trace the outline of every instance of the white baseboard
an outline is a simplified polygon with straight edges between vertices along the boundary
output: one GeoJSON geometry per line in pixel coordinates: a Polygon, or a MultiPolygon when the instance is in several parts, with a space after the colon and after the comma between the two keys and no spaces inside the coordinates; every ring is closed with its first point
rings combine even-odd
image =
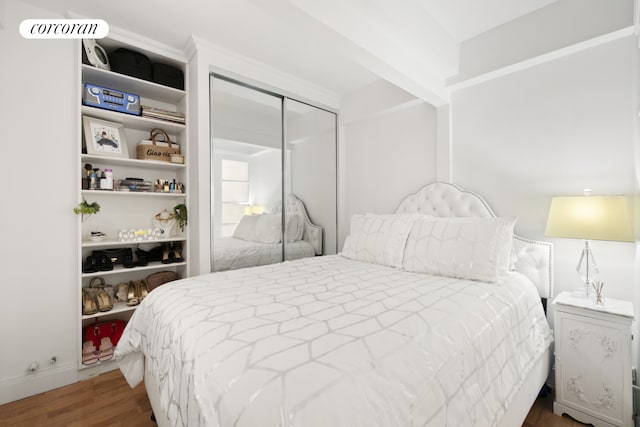
{"type": "Polygon", "coordinates": [[[0,404],[7,403],[74,383],[78,381],[78,371],[76,363],[69,363],[49,369],[43,370],[33,373],[29,373],[16,377],[0,380],[0,404]]]}

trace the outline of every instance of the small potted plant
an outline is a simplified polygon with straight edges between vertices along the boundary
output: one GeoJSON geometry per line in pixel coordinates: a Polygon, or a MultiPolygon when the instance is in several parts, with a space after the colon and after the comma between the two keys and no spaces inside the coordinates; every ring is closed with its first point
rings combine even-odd
{"type": "Polygon", "coordinates": [[[83,201],[77,205],[74,209],[74,213],[82,215],[82,220],[84,223],[85,215],[89,216],[98,213],[100,210],[100,206],[97,202],[89,203],[84,198],[83,201]]]}
{"type": "Polygon", "coordinates": [[[188,217],[187,208],[185,204],[179,204],[175,206],[174,207],[174,212],[175,218],[182,232],[184,232],[185,226],[187,225],[188,221],[188,217]]]}

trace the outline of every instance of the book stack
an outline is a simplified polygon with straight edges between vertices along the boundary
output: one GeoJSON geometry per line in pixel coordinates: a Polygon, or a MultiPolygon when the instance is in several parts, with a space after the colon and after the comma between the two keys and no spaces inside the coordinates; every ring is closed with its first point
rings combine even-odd
{"type": "Polygon", "coordinates": [[[142,116],[176,123],[185,124],[185,117],[183,113],[176,112],[158,108],[142,105],[142,116]]]}

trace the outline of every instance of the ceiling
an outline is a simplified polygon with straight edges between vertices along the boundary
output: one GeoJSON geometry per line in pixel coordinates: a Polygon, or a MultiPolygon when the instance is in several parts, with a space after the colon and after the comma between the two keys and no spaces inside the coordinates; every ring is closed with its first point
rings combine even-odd
{"type": "Polygon", "coordinates": [[[104,19],[111,26],[134,32],[178,49],[184,49],[191,34],[214,45],[236,52],[342,96],[381,78],[385,79],[426,100],[433,96],[442,96],[445,79],[458,73],[460,43],[504,23],[548,5],[558,0],[272,0],[191,0],[182,2],[150,0],[22,0],[27,3],[63,14],[69,11],[89,18],[104,19]]]}

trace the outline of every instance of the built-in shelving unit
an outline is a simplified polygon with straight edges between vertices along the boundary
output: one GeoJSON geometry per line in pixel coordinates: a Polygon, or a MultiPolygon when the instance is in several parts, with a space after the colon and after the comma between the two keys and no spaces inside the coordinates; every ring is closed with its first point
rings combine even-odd
{"type": "MultiPolygon", "coordinates": [[[[188,228],[181,230],[177,222],[170,229],[167,222],[158,221],[156,215],[164,211],[171,213],[177,204],[188,205],[188,163],[175,163],[153,160],[136,159],[136,146],[139,141],[149,139],[150,131],[155,128],[163,129],[179,147],[185,158],[188,150],[188,132],[185,124],[145,117],[84,105],[81,101],[84,84],[89,83],[111,89],[138,95],[142,104],[171,111],[184,113],[187,120],[188,95],[187,91],[85,64],[79,60],[78,67],[79,136],[78,141],[78,203],[85,199],[88,203],[98,202],[101,211],[93,215],[78,216],[78,294],[82,294],[83,288],[90,287],[92,279],[100,276],[107,285],[114,287],[118,284],[143,280],[152,273],[169,270],[176,272],[181,278],[188,275],[188,228]],[[106,155],[87,154],[85,150],[83,117],[90,117],[118,124],[123,130],[127,145],[128,157],[113,157],[106,155]],[[135,265],[128,269],[118,262],[109,271],[83,272],[83,263],[97,251],[114,250],[121,248],[131,248],[135,265]],[[145,265],[137,265],[136,250],[150,251],[160,245],[180,245],[183,261],[167,263],[152,260],[145,265]],[[112,169],[114,189],[92,189],[82,184],[87,179],[85,167],[88,163],[92,169],[112,169]],[[147,240],[129,241],[119,241],[118,231],[128,229],[162,229],[163,233],[160,238],[156,236],[147,240]],[[151,191],[118,191],[117,180],[136,178],[152,183],[151,191]],[[154,184],[159,180],[181,182],[184,186],[184,192],[155,192],[154,184]],[[90,236],[95,230],[106,234],[100,241],[91,240],[90,236]]],[[[86,365],[82,363],[83,344],[84,340],[83,331],[92,324],[117,319],[128,321],[137,307],[124,301],[115,301],[112,310],[86,315],[82,315],[82,306],[78,308],[79,377],[83,379],[117,367],[112,359],[86,365]]],[[[172,53],[166,54],[134,41],[128,41],[116,35],[112,38],[97,41],[109,52],[122,47],[144,54],[153,62],[168,64],[182,70],[187,77],[187,62],[172,53]]]]}

